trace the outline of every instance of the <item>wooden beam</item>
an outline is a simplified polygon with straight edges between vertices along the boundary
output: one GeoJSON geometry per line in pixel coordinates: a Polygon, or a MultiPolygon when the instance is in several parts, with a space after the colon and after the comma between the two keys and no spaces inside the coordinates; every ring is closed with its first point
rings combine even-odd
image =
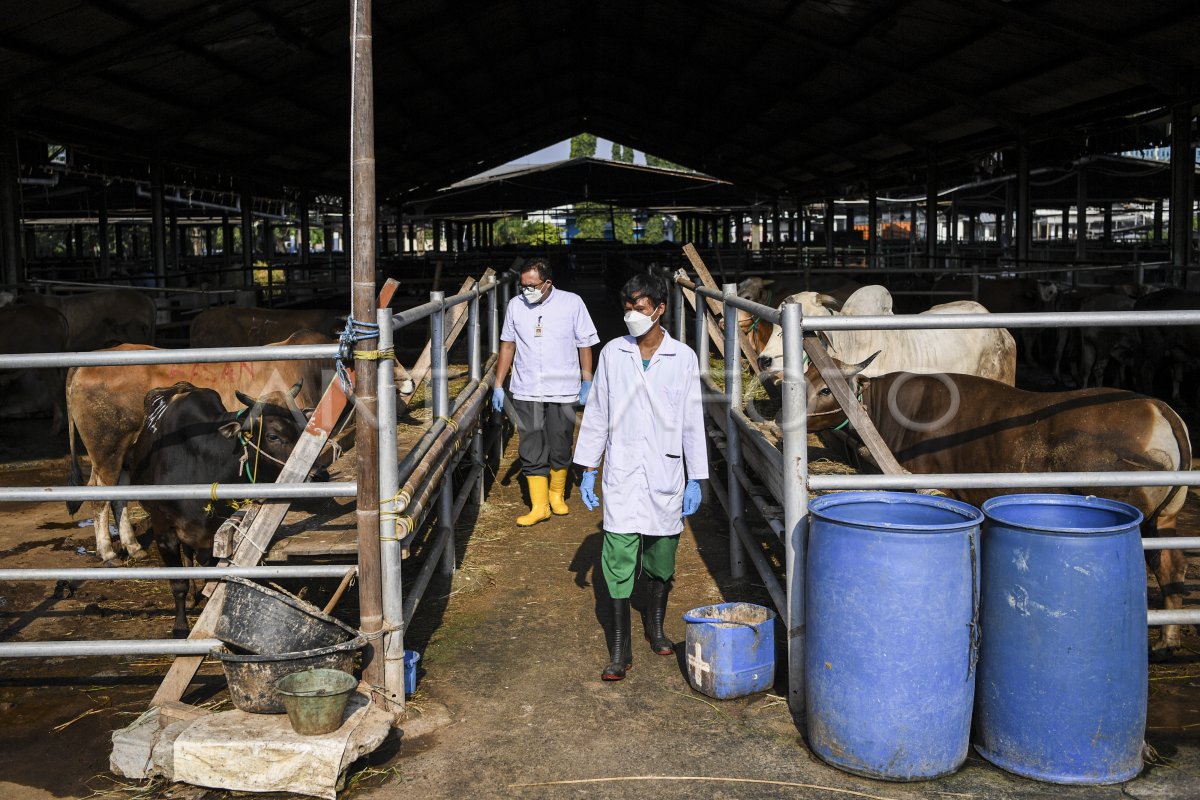
{"type": "MultiPolygon", "coordinates": [[[[309,421],[307,427],[277,479],[278,483],[303,482],[348,404],[348,399],[338,380],[334,380],[329,386],[309,421]]],[[[232,557],[221,565],[256,566],[267,551],[274,534],[290,507],[290,501],[279,501],[251,507],[243,523],[245,531],[232,557]]],[[[151,702],[152,707],[168,701],[179,701],[204,660],[204,656],[183,656],[176,658],[151,702]]],[[[223,604],[224,583],[209,583],[204,589],[212,594],[187,638],[211,638],[223,604]]],[[[381,289],[376,302],[379,308],[388,307],[399,284],[390,278],[381,289]]]]}

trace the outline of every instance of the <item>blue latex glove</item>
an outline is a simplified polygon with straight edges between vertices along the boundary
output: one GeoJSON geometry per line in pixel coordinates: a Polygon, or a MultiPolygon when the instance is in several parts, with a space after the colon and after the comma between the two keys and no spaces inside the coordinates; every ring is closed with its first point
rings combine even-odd
{"type": "Polygon", "coordinates": [[[585,379],[581,384],[578,401],[580,405],[586,405],[587,399],[593,382],[585,379]]]}
{"type": "Polygon", "coordinates": [[[594,510],[599,507],[600,502],[595,492],[596,471],[584,471],[579,487],[581,498],[588,510],[594,510]]]}
{"type": "Polygon", "coordinates": [[[684,489],[682,516],[686,517],[696,512],[700,506],[702,501],[702,492],[699,482],[695,480],[688,480],[684,489]]]}
{"type": "Polygon", "coordinates": [[[491,406],[495,412],[503,412],[505,401],[505,393],[502,387],[494,387],[491,406]]]}

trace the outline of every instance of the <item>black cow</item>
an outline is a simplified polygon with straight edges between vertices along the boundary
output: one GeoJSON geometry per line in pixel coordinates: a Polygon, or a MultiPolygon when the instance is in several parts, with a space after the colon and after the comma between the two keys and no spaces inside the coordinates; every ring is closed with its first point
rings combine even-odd
{"type": "MultiPolygon", "coordinates": [[[[181,382],[170,387],[153,389],[145,395],[143,425],[128,455],[127,466],[134,485],[175,485],[209,483],[274,482],[305,427],[302,415],[292,401],[302,388],[300,382],[291,388],[290,397],[277,391],[256,401],[238,391],[235,396],[247,407],[231,413],[225,409],[217,391],[181,382]]],[[[192,500],[140,500],[149,515],[154,538],[165,565],[180,566],[189,561],[199,565],[210,561],[214,536],[221,523],[230,516],[232,505],[226,501],[192,500]]],[[[171,580],[176,612],[172,633],[177,638],[187,637],[189,630],[185,610],[189,580],[171,580]]]]}

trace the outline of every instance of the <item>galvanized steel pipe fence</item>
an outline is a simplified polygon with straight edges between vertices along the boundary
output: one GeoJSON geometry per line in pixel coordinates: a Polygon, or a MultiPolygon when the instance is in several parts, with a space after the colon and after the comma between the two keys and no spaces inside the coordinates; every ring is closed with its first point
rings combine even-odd
{"type": "MultiPolygon", "coordinates": [[[[737,297],[737,284],[725,283],[720,292],[681,278],[672,278],[675,338],[685,340],[683,288],[696,292],[693,345],[703,365],[701,371],[706,410],[714,424],[708,432],[727,464],[724,480],[714,473],[708,482],[728,512],[731,577],[744,578],[746,557],[752,562],[786,625],[788,646],[789,705],[798,712],[803,710],[804,591],[809,491],[983,488],[1047,488],[1129,486],[1200,486],[1200,471],[1123,472],[907,474],[903,475],[810,475],[807,454],[807,388],[804,375],[803,335],[806,331],[998,328],[1166,326],[1200,325],[1200,311],[1046,312],[1042,313],[803,317],[800,304],[787,304],[778,309],[737,297]],[[738,325],[724,325],[725,387],[717,387],[709,374],[708,300],[720,302],[725,320],[736,319],[736,310],[743,310],[783,328],[782,455],[745,416],[738,325]],[[747,495],[784,545],[784,583],[783,587],[746,520],[745,501],[747,495]],[[782,525],[746,469],[747,459],[782,510],[782,525]]],[[[1149,626],[1200,623],[1200,609],[1148,611],[1149,626]]],[[[1200,549],[1200,537],[1143,538],[1143,549],[1200,549]]]]}
{"type": "MultiPolygon", "coordinates": [[[[488,404],[477,400],[492,387],[501,320],[500,306],[507,303],[515,275],[505,274],[450,297],[431,291],[428,303],[396,313],[384,308],[378,311],[380,357],[374,377],[365,371],[357,381],[375,380],[379,393],[377,431],[379,446],[382,570],[387,689],[392,696],[403,697],[403,632],[429,580],[433,563],[452,575],[454,568],[453,525],[469,498],[481,502],[485,488],[485,456],[498,459],[503,451],[503,419],[492,417],[488,404]],[[392,355],[393,331],[426,320],[430,321],[432,367],[430,381],[434,420],[400,467],[397,440],[397,402],[392,355]],[[412,540],[428,513],[409,517],[399,487],[422,462],[433,462],[428,485],[418,486],[416,493],[438,493],[438,529],[423,546],[426,562],[411,592],[404,597],[401,579],[401,539],[396,534],[398,521],[404,520],[412,540]],[[446,311],[464,303],[469,305],[466,329],[469,382],[452,405],[449,394],[446,311]],[[473,465],[456,498],[452,472],[468,454],[473,465]],[[450,427],[457,435],[442,443],[438,437],[450,427]],[[484,335],[491,358],[483,360],[484,335]],[[487,438],[480,428],[485,423],[491,429],[487,438]],[[469,447],[460,447],[462,439],[469,439],[469,447]]],[[[273,500],[309,498],[357,498],[356,480],[318,484],[304,483],[132,486],[32,487],[0,487],[0,502],[120,501],[159,499],[273,500]]],[[[332,359],[340,356],[340,345],[316,345],[0,355],[0,369],[16,369],[332,359]]],[[[213,580],[235,575],[250,578],[340,578],[355,567],[344,565],[301,565],[297,566],[181,568],[0,569],[0,581],[57,581],[203,578],[213,580]]],[[[81,640],[66,642],[0,642],[0,658],[73,656],[206,655],[218,642],[206,639],[170,640],[81,640]]],[[[376,423],[359,419],[359,425],[376,423]]]]}

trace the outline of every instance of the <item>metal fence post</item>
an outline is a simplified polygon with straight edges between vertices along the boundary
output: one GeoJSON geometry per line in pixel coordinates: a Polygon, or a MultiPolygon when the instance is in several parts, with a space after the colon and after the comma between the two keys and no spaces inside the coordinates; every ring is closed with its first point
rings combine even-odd
{"type": "MultiPolygon", "coordinates": [[[[508,300],[509,285],[508,281],[504,279],[496,289],[488,293],[489,339],[490,352],[494,355],[499,353],[501,327],[503,320],[502,314],[506,313],[508,300]]],[[[504,427],[505,420],[503,415],[490,410],[490,399],[487,407],[484,412],[491,415],[492,423],[500,429],[495,441],[493,457],[495,461],[494,472],[498,474],[503,460],[505,445],[504,427]]],[[[497,276],[494,280],[499,280],[501,276],[497,276]]]]}
{"type": "Polygon", "coordinates": [[[673,334],[677,341],[681,342],[685,341],[685,304],[683,291],[683,287],[677,283],[673,283],[673,292],[672,292],[674,319],[674,329],[673,334]]]}
{"type": "MultiPolygon", "coordinates": [[[[393,360],[381,358],[377,363],[377,386],[380,487],[380,503],[379,532],[381,557],[382,607],[384,638],[384,683],[388,701],[404,713],[404,635],[401,566],[401,545],[397,533],[396,503],[398,491],[397,405],[393,360]]],[[[377,311],[379,330],[379,350],[386,351],[393,347],[392,311],[385,308],[377,311]]]]}
{"type": "MultiPolygon", "coordinates": [[[[448,383],[447,356],[445,345],[445,308],[440,308],[431,315],[431,385],[433,401],[433,419],[448,418],[450,409],[448,383]]],[[[455,555],[453,525],[453,476],[448,472],[443,476],[438,498],[438,523],[448,538],[443,554],[443,573],[451,576],[455,570],[455,555]]],[[[442,291],[431,291],[429,301],[440,303],[445,299],[442,291]]]]}
{"type": "Polygon", "coordinates": [[[805,632],[805,574],[808,524],[806,387],[804,378],[802,313],[800,304],[788,303],[783,306],[782,317],[784,355],[784,380],[782,390],[782,419],[784,468],[783,481],[784,490],[785,574],[787,602],[786,614],[789,706],[796,719],[802,719],[805,713],[804,658],[805,632]]]}
{"type": "Polygon", "coordinates": [[[709,376],[711,371],[710,356],[710,348],[708,328],[708,303],[704,298],[697,294],[694,318],[694,336],[695,348],[699,363],[700,372],[702,376],[709,376]]]}
{"type": "MultiPolygon", "coordinates": [[[[467,335],[469,380],[474,381],[482,379],[481,351],[480,300],[477,290],[475,295],[468,303],[467,335]]],[[[477,427],[472,437],[472,462],[480,465],[484,463],[483,434],[481,427],[477,427]]],[[[482,505],[485,498],[484,472],[480,468],[474,492],[477,505],[482,505]]]]}
{"type": "MultiPolygon", "coordinates": [[[[729,545],[731,578],[737,580],[745,578],[745,556],[737,529],[744,515],[742,490],[738,474],[742,470],[739,428],[734,413],[742,409],[741,361],[737,319],[738,310],[725,301],[723,305],[723,314],[725,339],[724,350],[725,382],[727,409],[726,443],[727,449],[727,466],[726,485],[729,501],[729,545]]],[[[737,284],[727,283],[721,288],[726,299],[737,295],[737,284]]],[[[702,304],[702,300],[698,297],[697,307],[702,304]]]]}

